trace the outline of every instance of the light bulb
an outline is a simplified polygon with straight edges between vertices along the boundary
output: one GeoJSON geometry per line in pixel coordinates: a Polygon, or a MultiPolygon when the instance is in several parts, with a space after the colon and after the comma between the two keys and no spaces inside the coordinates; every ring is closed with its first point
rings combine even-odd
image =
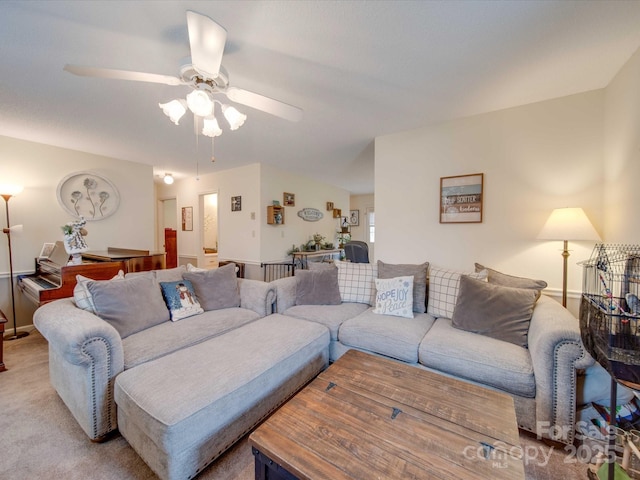
{"type": "Polygon", "coordinates": [[[164,182],[165,184],[170,185],[174,183],[174,179],[171,173],[166,173],[164,177],[164,182]]]}
{"type": "Polygon", "coordinates": [[[214,103],[213,102],[207,93],[201,90],[194,90],[188,94],[186,98],[188,107],[192,113],[198,116],[206,117],[212,114],[213,110],[214,103]]]}
{"type": "Polygon", "coordinates": [[[214,137],[222,135],[222,130],[220,128],[216,118],[214,117],[209,117],[204,119],[202,134],[209,137],[214,137]]]}
{"type": "Polygon", "coordinates": [[[230,130],[236,130],[243,125],[247,117],[245,114],[243,114],[233,107],[228,105],[222,105],[222,110],[224,115],[230,126],[230,130]]]}
{"type": "Polygon", "coordinates": [[[164,114],[169,117],[172,122],[177,125],[179,121],[186,112],[186,108],[183,104],[184,101],[176,100],[175,99],[170,102],[163,104],[159,104],[159,106],[163,111],[164,114]]]}

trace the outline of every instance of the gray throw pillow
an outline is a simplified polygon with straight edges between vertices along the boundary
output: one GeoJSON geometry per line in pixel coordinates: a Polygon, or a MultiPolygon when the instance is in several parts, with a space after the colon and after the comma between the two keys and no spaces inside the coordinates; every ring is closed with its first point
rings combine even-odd
{"type": "Polygon", "coordinates": [[[135,276],[116,281],[89,281],[87,285],[92,297],[95,307],[98,316],[112,325],[118,332],[122,338],[145,329],[169,320],[169,312],[163,299],[161,291],[152,276],[135,276]]]}
{"type": "Polygon", "coordinates": [[[188,272],[183,274],[183,278],[190,281],[194,288],[197,297],[202,307],[206,311],[228,308],[240,307],[240,297],[235,263],[231,263],[222,267],[202,272],[188,272]]]}
{"type": "Polygon", "coordinates": [[[378,278],[382,279],[386,279],[413,275],[414,279],[413,284],[413,311],[417,313],[426,313],[426,307],[427,283],[427,278],[429,263],[417,264],[388,264],[378,260],[378,278]]]}
{"type": "Polygon", "coordinates": [[[516,288],[522,288],[538,290],[544,290],[547,286],[547,281],[531,279],[523,277],[519,277],[506,274],[500,272],[486,267],[478,263],[475,263],[475,271],[478,272],[485,270],[489,273],[487,279],[488,283],[505,286],[516,288]]]}
{"type": "Polygon", "coordinates": [[[296,291],[296,305],[338,305],[342,303],[339,288],[337,267],[314,270],[297,270],[295,276],[297,282],[296,291]]]}
{"type": "Polygon", "coordinates": [[[460,287],[457,302],[452,317],[452,323],[455,328],[472,332],[508,342],[524,347],[528,346],[528,329],[535,304],[541,294],[538,290],[507,287],[486,282],[464,275],[460,276],[460,287]]]}
{"type": "Polygon", "coordinates": [[[337,268],[334,262],[314,261],[310,261],[307,265],[308,270],[314,271],[319,270],[336,270],[337,272],[337,268]]]}

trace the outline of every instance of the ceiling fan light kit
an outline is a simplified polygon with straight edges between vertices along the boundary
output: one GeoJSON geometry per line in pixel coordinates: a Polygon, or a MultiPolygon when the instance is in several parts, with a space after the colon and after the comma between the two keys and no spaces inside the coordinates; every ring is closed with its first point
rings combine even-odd
{"type": "Polygon", "coordinates": [[[64,70],[75,75],[154,83],[176,86],[188,86],[193,90],[183,99],[175,99],[168,102],[158,104],[166,116],[177,126],[188,109],[193,113],[197,136],[200,117],[203,121],[202,135],[213,138],[223,133],[215,116],[215,104],[219,103],[223,115],[229,124],[231,130],[236,130],[243,125],[248,117],[232,106],[223,103],[213,96],[223,96],[232,102],[241,104],[295,122],[302,118],[302,109],[265,96],[229,85],[229,77],[221,63],[227,36],[226,30],[209,17],[192,11],[187,11],[187,24],[192,64],[180,67],[180,76],[172,76],[103,68],[72,65],[65,65],[64,70]]]}

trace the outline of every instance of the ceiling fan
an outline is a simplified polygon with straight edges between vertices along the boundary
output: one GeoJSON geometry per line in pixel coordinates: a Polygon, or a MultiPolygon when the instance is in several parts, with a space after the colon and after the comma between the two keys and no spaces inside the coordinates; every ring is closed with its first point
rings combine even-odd
{"type": "Polygon", "coordinates": [[[187,11],[187,23],[192,63],[181,67],[179,76],[173,76],[94,67],[65,64],[64,70],[75,75],[164,84],[175,86],[188,86],[192,88],[186,99],[178,99],[166,104],[158,104],[176,125],[188,107],[196,117],[204,118],[203,134],[212,137],[222,134],[214,115],[215,103],[220,104],[223,113],[229,122],[233,131],[244,123],[245,116],[232,107],[221,102],[219,97],[225,97],[230,101],[256,109],[290,121],[297,122],[302,118],[303,111],[299,108],[256,93],[229,85],[228,73],[221,64],[227,33],[225,29],[207,16],[191,11],[187,11]]]}

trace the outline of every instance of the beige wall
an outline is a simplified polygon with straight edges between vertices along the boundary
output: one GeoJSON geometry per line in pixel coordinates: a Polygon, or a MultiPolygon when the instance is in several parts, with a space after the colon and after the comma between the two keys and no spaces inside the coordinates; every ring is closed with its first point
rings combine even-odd
{"type": "MultiPolygon", "coordinates": [[[[117,212],[104,220],[88,222],[86,240],[91,250],[104,250],[110,246],[154,250],[154,196],[152,167],[145,165],[0,136],[0,183],[18,183],[24,185],[24,191],[9,201],[11,225],[24,224],[23,232],[12,236],[14,274],[31,273],[34,269],[34,260],[40,252],[43,243],[62,240],[61,226],[74,219],[58,203],[56,192],[59,182],[73,172],[92,171],[109,179],[117,187],[120,198],[120,206],[117,212]]],[[[2,285],[0,292],[0,307],[7,315],[11,310],[8,276],[8,249],[3,235],[0,251],[0,274],[2,285]]],[[[31,316],[34,309],[16,290],[18,326],[31,324],[31,316]]],[[[2,204],[1,222],[5,227],[4,200],[2,204]]]]}
{"type": "Polygon", "coordinates": [[[606,239],[611,243],[621,243],[640,244],[640,219],[638,207],[640,203],[640,50],[638,50],[605,90],[605,161],[603,170],[605,179],[604,214],[603,220],[606,239]]]}
{"type": "MultiPolygon", "coordinates": [[[[603,190],[602,174],[604,91],[586,93],[457,120],[420,129],[376,138],[375,150],[376,258],[388,262],[431,262],[437,265],[468,271],[476,261],[509,273],[545,279],[552,290],[560,290],[562,274],[561,242],[538,241],[536,237],[551,211],[557,207],[582,206],[600,232],[603,228],[602,208],[603,190]],[[479,224],[439,224],[439,183],[441,177],[484,172],[484,221],[479,224]]],[[[581,290],[581,269],[575,262],[589,258],[593,243],[571,242],[569,289],[577,296],[581,290]]]]}
{"type": "Polygon", "coordinates": [[[349,196],[347,191],[326,185],[310,178],[289,173],[268,165],[258,163],[201,176],[199,180],[191,179],[180,180],[169,186],[157,186],[158,198],[176,198],[178,216],[183,206],[194,206],[194,228],[192,232],[184,232],[178,227],[178,255],[183,258],[197,258],[202,247],[202,240],[200,224],[199,197],[205,193],[218,192],[219,260],[231,259],[247,264],[247,277],[252,278],[262,278],[259,266],[261,262],[284,260],[293,243],[297,246],[308,241],[314,233],[318,232],[334,241],[337,224],[325,207],[327,201],[333,201],[337,209],[349,210],[349,196]],[[283,205],[283,192],[295,193],[295,207],[285,207],[285,225],[268,225],[266,219],[267,207],[276,199],[283,205]],[[305,222],[296,213],[304,207],[316,208],[325,214],[322,220],[315,222],[305,222]],[[242,211],[231,212],[231,196],[242,196],[242,211]]]}

